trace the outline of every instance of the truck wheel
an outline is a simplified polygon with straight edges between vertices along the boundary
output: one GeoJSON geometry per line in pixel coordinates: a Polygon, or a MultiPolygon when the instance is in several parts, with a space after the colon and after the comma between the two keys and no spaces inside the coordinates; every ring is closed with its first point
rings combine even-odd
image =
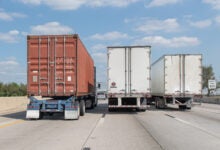
{"type": "Polygon", "coordinates": [[[44,115],[44,113],[42,112],[40,112],[40,115],[39,119],[43,119],[44,115]]]}
{"type": "Polygon", "coordinates": [[[77,114],[77,118],[76,116],[75,120],[79,120],[80,114],[80,110],[79,101],[76,101],[75,104],[78,108],[77,114]]]}
{"type": "Polygon", "coordinates": [[[185,110],[187,107],[184,105],[179,105],[179,109],[181,110],[185,110]]]}
{"type": "Polygon", "coordinates": [[[85,114],[85,102],[86,101],[82,100],[80,102],[80,116],[84,116],[85,114]]]}
{"type": "Polygon", "coordinates": [[[48,112],[49,116],[53,116],[53,112],[49,112],[49,114],[48,112]]]}
{"type": "Polygon", "coordinates": [[[144,112],[148,109],[143,108],[138,110],[141,112],[144,112]]]}
{"type": "Polygon", "coordinates": [[[158,106],[157,101],[155,101],[155,107],[157,110],[158,106]]]}
{"type": "Polygon", "coordinates": [[[97,97],[95,100],[95,104],[94,107],[97,107],[98,101],[97,97]]]}
{"type": "Polygon", "coordinates": [[[91,106],[88,108],[93,109],[94,107],[94,102],[95,101],[91,100],[91,106]]]}
{"type": "Polygon", "coordinates": [[[108,108],[109,113],[110,112],[113,112],[113,108],[108,108]]]}
{"type": "Polygon", "coordinates": [[[158,110],[160,108],[159,105],[159,100],[160,100],[157,96],[155,99],[155,106],[158,110]]]}

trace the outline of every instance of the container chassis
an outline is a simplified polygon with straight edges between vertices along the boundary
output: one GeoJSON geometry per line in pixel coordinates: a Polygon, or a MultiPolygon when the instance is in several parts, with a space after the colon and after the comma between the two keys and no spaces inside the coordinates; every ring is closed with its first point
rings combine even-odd
{"type": "Polygon", "coordinates": [[[45,100],[47,99],[40,100],[32,96],[28,98],[31,100],[27,106],[26,115],[26,119],[39,119],[43,118],[44,115],[49,114],[47,115],[52,115],[55,113],[63,113],[65,121],[66,120],[78,120],[80,116],[84,116],[86,108],[88,108],[93,109],[96,105],[97,107],[97,101],[95,97],[96,96],[88,96],[77,98],[73,96],[69,97],[67,97],[45,100]]]}

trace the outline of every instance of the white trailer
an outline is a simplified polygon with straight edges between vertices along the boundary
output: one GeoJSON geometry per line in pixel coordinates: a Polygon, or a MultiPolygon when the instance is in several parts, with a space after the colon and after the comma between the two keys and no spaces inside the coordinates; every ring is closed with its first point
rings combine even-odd
{"type": "Polygon", "coordinates": [[[165,108],[169,104],[177,104],[180,109],[191,109],[191,105],[195,96],[202,96],[202,55],[198,54],[193,55],[191,54],[178,54],[176,55],[165,55],[152,64],[151,69],[151,79],[152,97],[155,102],[156,108],[165,108]]]}
{"type": "Polygon", "coordinates": [[[108,47],[108,67],[107,71],[108,77],[108,87],[107,91],[108,93],[108,105],[109,111],[118,108],[133,108],[139,110],[145,111],[147,107],[147,98],[151,97],[150,92],[150,60],[151,46],[123,46],[121,47],[108,47]]]}

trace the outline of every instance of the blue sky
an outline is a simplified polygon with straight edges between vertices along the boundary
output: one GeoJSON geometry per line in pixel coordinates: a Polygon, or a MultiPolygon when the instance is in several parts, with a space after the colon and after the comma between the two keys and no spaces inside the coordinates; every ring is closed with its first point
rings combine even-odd
{"type": "Polygon", "coordinates": [[[193,54],[203,54],[203,65],[213,65],[216,78],[220,81],[220,69],[219,65],[220,51],[220,0],[0,0],[0,78],[0,82],[19,82],[26,83],[26,36],[29,34],[66,34],[77,33],[85,45],[95,61],[97,68],[97,77],[99,82],[106,82],[106,46],[131,45],[152,45],[151,62],[153,62],[164,54],[188,53],[193,54]]]}

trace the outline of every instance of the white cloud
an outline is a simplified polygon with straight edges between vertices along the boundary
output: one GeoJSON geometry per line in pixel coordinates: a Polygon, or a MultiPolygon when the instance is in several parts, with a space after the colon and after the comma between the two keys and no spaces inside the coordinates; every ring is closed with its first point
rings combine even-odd
{"type": "Polygon", "coordinates": [[[174,32],[178,31],[180,28],[180,26],[178,22],[177,23],[177,19],[173,18],[169,18],[165,20],[147,19],[147,20],[135,29],[138,31],[139,31],[147,33],[152,33],[157,31],[174,32]]]}
{"type": "Polygon", "coordinates": [[[182,0],[153,0],[146,6],[149,7],[157,7],[171,4],[175,4],[181,1],[182,0]]]}
{"type": "Polygon", "coordinates": [[[25,4],[39,5],[41,4],[42,1],[43,3],[43,0],[19,0],[25,4]]]}
{"type": "Polygon", "coordinates": [[[4,12],[0,12],[0,19],[3,20],[9,21],[13,20],[13,17],[8,14],[4,12]]]}
{"type": "Polygon", "coordinates": [[[5,64],[8,68],[9,64],[11,66],[17,66],[18,64],[16,61],[12,60],[9,60],[5,61],[0,61],[0,66],[5,66],[5,64]]]}
{"type": "Polygon", "coordinates": [[[14,43],[18,42],[19,36],[18,38],[19,34],[19,31],[17,30],[12,30],[6,33],[1,33],[0,31],[0,41],[3,41],[9,43],[14,43]]]}
{"type": "Polygon", "coordinates": [[[220,9],[220,1],[218,0],[203,0],[203,2],[208,4],[212,5],[213,9],[220,9]]]}
{"type": "Polygon", "coordinates": [[[97,53],[93,53],[92,56],[95,61],[96,65],[99,64],[104,64],[102,63],[106,64],[107,62],[107,55],[108,54],[99,52],[97,53]]]}
{"type": "Polygon", "coordinates": [[[11,21],[15,19],[16,18],[23,18],[28,17],[24,14],[15,12],[9,13],[11,12],[5,12],[4,10],[0,10],[0,20],[11,21]]]}
{"type": "Polygon", "coordinates": [[[108,6],[119,7],[123,7],[127,6],[132,3],[134,3],[139,1],[141,0],[96,0],[90,1],[92,0],[87,0],[88,3],[89,1],[89,5],[92,6],[99,7],[108,6]]]}
{"type": "Polygon", "coordinates": [[[146,37],[142,37],[144,38],[135,41],[135,44],[141,44],[157,46],[165,47],[176,48],[184,47],[195,46],[199,45],[200,43],[199,39],[196,37],[184,37],[186,36],[180,37],[176,37],[168,39],[169,38],[165,38],[161,36],[148,36],[146,37]]]}
{"type": "Polygon", "coordinates": [[[11,16],[15,18],[26,18],[28,16],[26,14],[14,12],[10,14],[12,15],[11,16]]]}
{"type": "Polygon", "coordinates": [[[4,60],[0,61],[0,69],[1,67],[0,76],[0,81],[4,82],[5,83],[10,82],[25,83],[26,81],[26,69],[25,67],[20,65],[18,61],[17,61],[15,57],[9,57],[4,60]]]}
{"type": "Polygon", "coordinates": [[[12,71],[12,73],[14,69],[16,69],[19,65],[19,64],[15,59],[7,58],[4,60],[0,61],[0,67],[2,72],[9,73],[12,71]]]}
{"type": "Polygon", "coordinates": [[[212,23],[212,21],[210,20],[200,20],[202,21],[198,21],[194,22],[190,21],[190,25],[197,28],[204,28],[209,27],[212,23]]]}
{"type": "Polygon", "coordinates": [[[65,0],[65,2],[64,2],[60,0],[19,0],[22,2],[26,4],[38,5],[43,4],[48,6],[54,9],[61,10],[75,10],[83,6],[96,7],[103,7],[107,6],[118,7],[125,7],[129,5],[130,4],[140,1],[141,0],[65,0]]]}
{"type": "Polygon", "coordinates": [[[54,1],[48,0],[42,0],[44,4],[45,4],[50,7],[54,9],[61,10],[75,10],[82,6],[82,5],[86,4],[86,0],[65,0],[65,2],[64,2],[60,0],[52,0],[54,1]]]}
{"type": "Polygon", "coordinates": [[[218,22],[216,23],[220,25],[220,16],[217,16],[215,19],[215,21],[218,22]]]}
{"type": "Polygon", "coordinates": [[[113,40],[124,39],[128,39],[129,37],[127,34],[115,31],[111,32],[110,32],[103,34],[96,34],[91,36],[90,38],[94,40],[113,40]]]}
{"type": "Polygon", "coordinates": [[[98,44],[93,46],[90,48],[94,51],[96,51],[105,50],[107,46],[103,44],[98,44]]]}
{"type": "Polygon", "coordinates": [[[63,25],[62,25],[58,22],[49,22],[42,25],[38,25],[34,26],[31,27],[31,34],[43,34],[41,35],[50,34],[71,34],[73,31],[73,29],[67,26],[63,25]]]}
{"type": "Polygon", "coordinates": [[[103,52],[96,52],[98,53],[93,53],[92,56],[95,62],[96,70],[97,78],[97,82],[101,82],[105,83],[106,82],[107,72],[106,74],[107,59],[107,54],[103,52]]]}

